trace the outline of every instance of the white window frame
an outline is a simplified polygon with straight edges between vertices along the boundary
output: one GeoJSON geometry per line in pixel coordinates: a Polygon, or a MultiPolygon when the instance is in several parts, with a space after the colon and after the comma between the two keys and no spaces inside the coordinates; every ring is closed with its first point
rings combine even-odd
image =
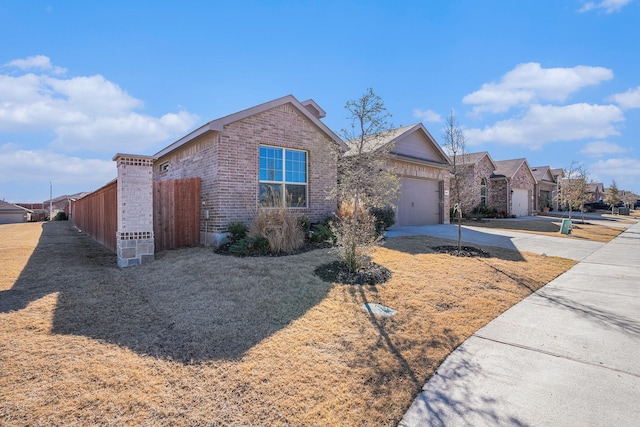
{"type": "Polygon", "coordinates": [[[261,204],[260,195],[260,185],[262,184],[281,185],[281,190],[280,194],[286,195],[286,185],[295,185],[304,186],[305,192],[305,206],[287,206],[286,196],[282,198],[283,207],[287,209],[309,209],[309,203],[308,185],[309,177],[309,152],[305,150],[295,149],[276,146],[265,144],[259,144],[258,161],[258,200],[261,204]],[[266,180],[260,180],[260,161],[261,155],[259,150],[263,147],[282,151],[282,181],[266,180]],[[301,152],[305,154],[305,182],[290,182],[286,181],[286,151],[301,152]]]}

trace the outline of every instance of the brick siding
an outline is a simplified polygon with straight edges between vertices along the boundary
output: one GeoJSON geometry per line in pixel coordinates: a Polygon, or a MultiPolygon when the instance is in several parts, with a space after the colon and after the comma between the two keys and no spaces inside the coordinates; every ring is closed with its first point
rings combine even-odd
{"type": "Polygon", "coordinates": [[[256,215],[258,204],[259,148],[261,144],[308,151],[308,208],[292,210],[300,215],[305,215],[312,221],[320,221],[335,211],[336,201],[327,199],[327,195],[336,183],[337,171],[336,162],[331,148],[332,140],[291,104],[285,104],[226,125],[221,133],[214,132],[203,135],[185,146],[162,157],[155,162],[154,179],[160,180],[200,176],[201,180],[202,213],[201,230],[217,234],[225,232],[230,222],[239,221],[248,225],[256,215]],[[162,165],[169,162],[168,171],[161,171],[162,165]],[[210,214],[209,220],[205,221],[204,214],[208,210],[210,214]]]}

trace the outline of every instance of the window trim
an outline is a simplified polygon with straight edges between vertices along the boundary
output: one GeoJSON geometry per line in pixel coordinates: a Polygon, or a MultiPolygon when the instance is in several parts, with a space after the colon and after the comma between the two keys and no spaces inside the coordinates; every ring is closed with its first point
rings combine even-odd
{"type": "MultiPolygon", "coordinates": [[[[258,151],[258,202],[260,206],[262,204],[262,200],[260,200],[260,185],[265,184],[280,185],[281,189],[280,194],[286,194],[286,185],[295,185],[304,186],[305,194],[305,206],[287,206],[286,201],[286,196],[281,199],[285,209],[293,209],[302,210],[309,209],[309,152],[306,150],[276,146],[267,144],[259,144],[258,151]],[[261,156],[260,151],[262,147],[273,149],[281,150],[282,154],[282,168],[281,172],[282,176],[282,181],[266,180],[260,179],[260,162],[261,156]],[[287,151],[300,152],[305,154],[305,182],[290,182],[286,180],[287,169],[286,168],[286,155],[287,151]]],[[[269,208],[276,209],[281,208],[279,207],[259,206],[262,208],[269,209],[269,208]]]]}
{"type": "Polygon", "coordinates": [[[168,172],[170,167],[170,163],[169,161],[165,161],[159,165],[159,172],[163,174],[168,172]]]}

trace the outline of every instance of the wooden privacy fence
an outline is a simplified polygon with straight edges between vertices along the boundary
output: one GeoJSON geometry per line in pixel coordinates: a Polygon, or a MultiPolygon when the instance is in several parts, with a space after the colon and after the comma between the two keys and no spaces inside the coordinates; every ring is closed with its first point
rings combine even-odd
{"type": "Polygon", "coordinates": [[[186,178],[180,179],[153,182],[153,211],[155,247],[156,252],[164,250],[196,245],[200,244],[200,211],[201,207],[200,196],[200,178],[186,178]]]}
{"type": "Polygon", "coordinates": [[[116,234],[117,230],[117,181],[114,180],[100,189],[72,203],[72,220],[74,225],[100,243],[114,252],[117,250],[116,234]]]}

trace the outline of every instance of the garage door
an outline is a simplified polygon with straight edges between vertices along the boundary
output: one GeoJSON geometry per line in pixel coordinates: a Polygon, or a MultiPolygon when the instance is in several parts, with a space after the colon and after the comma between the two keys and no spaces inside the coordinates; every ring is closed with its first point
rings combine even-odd
{"type": "Polygon", "coordinates": [[[400,180],[400,198],[396,205],[396,225],[419,225],[440,224],[439,182],[434,180],[425,180],[404,178],[400,180]]]}
{"type": "Polygon", "coordinates": [[[4,224],[19,223],[26,222],[26,213],[16,212],[18,213],[8,212],[3,212],[5,213],[0,212],[0,224],[4,224]]]}
{"type": "Polygon", "coordinates": [[[513,189],[512,198],[512,214],[518,216],[525,216],[529,214],[528,201],[528,190],[524,189],[513,189]]]}

